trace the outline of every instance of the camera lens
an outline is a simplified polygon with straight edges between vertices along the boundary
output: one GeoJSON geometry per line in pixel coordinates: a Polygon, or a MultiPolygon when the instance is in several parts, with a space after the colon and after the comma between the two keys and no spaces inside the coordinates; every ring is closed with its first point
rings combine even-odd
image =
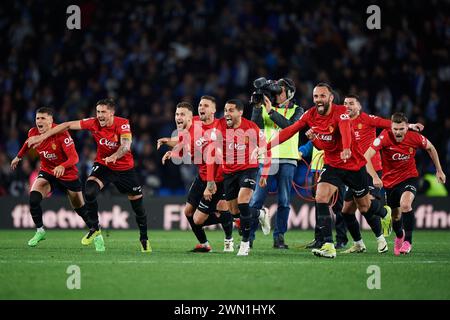
{"type": "Polygon", "coordinates": [[[265,77],[261,77],[259,78],[255,80],[254,80],[253,84],[255,88],[260,88],[267,84],[267,79],[265,77]]]}

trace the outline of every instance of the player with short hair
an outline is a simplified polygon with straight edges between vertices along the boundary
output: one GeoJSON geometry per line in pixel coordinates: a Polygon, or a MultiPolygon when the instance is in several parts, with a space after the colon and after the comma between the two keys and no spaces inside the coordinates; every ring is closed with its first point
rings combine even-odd
{"type": "MultiPolygon", "coordinates": [[[[344,100],[344,104],[350,117],[352,128],[355,134],[355,142],[359,144],[360,148],[363,153],[369,148],[376,136],[376,128],[387,129],[391,127],[391,121],[374,115],[370,115],[361,111],[362,108],[357,95],[353,94],[347,94],[344,100]]],[[[349,231],[354,241],[354,245],[343,253],[354,253],[365,252],[366,248],[361,236],[360,227],[355,215],[356,209],[356,204],[354,199],[352,189],[346,190],[344,206],[342,212],[349,231]]],[[[390,236],[391,228],[391,216],[387,215],[379,217],[375,215],[365,215],[364,217],[374,233],[377,240],[377,252],[384,253],[388,251],[388,246],[384,236],[390,236]]],[[[382,169],[381,158],[378,151],[371,160],[373,166],[379,177],[381,177],[382,169]]],[[[369,180],[369,186],[371,197],[381,199],[381,189],[374,187],[371,178],[369,180]]],[[[408,128],[418,131],[423,130],[423,125],[419,124],[410,124],[408,128]]],[[[383,214],[387,212],[383,211],[379,212],[383,214]]]]}
{"type": "MultiPolygon", "coordinates": [[[[218,157],[222,165],[224,176],[224,185],[225,195],[229,209],[235,218],[239,217],[242,237],[239,249],[238,256],[248,256],[250,249],[250,245],[249,238],[252,219],[259,219],[264,235],[270,234],[270,215],[264,210],[249,207],[249,203],[256,186],[256,178],[259,165],[257,160],[252,161],[250,157],[254,149],[261,147],[265,147],[265,140],[263,131],[253,122],[242,117],[244,106],[242,102],[238,99],[231,99],[225,103],[224,117],[219,120],[217,127],[218,134],[215,140],[216,144],[211,144],[217,152],[213,157],[218,157]]],[[[265,187],[267,182],[268,171],[270,167],[270,162],[268,156],[265,160],[264,169],[259,181],[260,187],[265,187]]],[[[215,184],[213,181],[209,181],[208,188],[213,189],[215,184]]],[[[208,165],[208,170],[212,167],[208,165]]]]}
{"type": "Polygon", "coordinates": [[[421,134],[414,132],[408,130],[408,118],[402,113],[397,112],[392,115],[391,120],[392,122],[390,130],[385,129],[381,133],[374,141],[364,155],[367,160],[367,165],[368,173],[372,176],[374,186],[380,188],[384,186],[386,193],[387,204],[392,208],[393,225],[393,229],[396,235],[394,243],[394,255],[407,254],[412,250],[412,234],[415,222],[412,206],[417,190],[417,182],[418,172],[416,167],[415,158],[416,150],[420,148],[426,150],[429,154],[436,168],[436,177],[439,183],[445,183],[446,177],[442,169],[437,151],[431,142],[421,134]],[[381,180],[378,176],[370,160],[375,156],[375,154],[381,150],[381,157],[383,165],[383,174],[381,180]]]}
{"type": "Polygon", "coordinates": [[[224,245],[224,252],[234,252],[234,246],[232,232],[233,224],[231,215],[224,200],[223,187],[223,175],[220,164],[215,164],[215,174],[208,179],[207,172],[207,165],[204,155],[211,141],[211,135],[215,135],[215,127],[218,121],[214,116],[216,109],[215,97],[205,95],[201,97],[198,107],[199,116],[193,117],[193,108],[191,104],[187,102],[182,102],[178,104],[176,108],[175,119],[178,131],[178,137],[175,139],[164,138],[158,139],[158,148],[163,144],[172,145],[176,141],[173,151],[168,151],[163,157],[163,164],[167,159],[174,158],[183,158],[188,163],[194,163],[198,168],[198,174],[190,187],[184,213],[191,226],[192,230],[199,242],[191,252],[209,252],[212,250],[203,227],[208,225],[221,224],[225,234],[224,245]],[[216,190],[209,190],[208,185],[209,180],[215,181],[216,185],[216,190]],[[184,158],[187,154],[188,159],[184,158]]]}
{"type": "Polygon", "coordinates": [[[51,136],[67,130],[90,130],[97,145],[97,155],[91,173],[86,182],[84,193],[91,226],[90,231],[82,239],[82,245],[88,245],[94,242],[97,251],[104,251],[105,247],[98,220],[98,207],[97,198],[101,190],[110,183],[114,184],[121,193],[126,194],[136,215],[136,219],[140,232],[140,238],[141,252],[152,252],[147,233],[147,216],[143,204],[143,198],[142,189],[136,172],[134,168],[134,160],[131,152],[132,134],[128,120],[115,115],[116,105],[114,99],[101,99],[96,104],[96,117],[62,123],[41,135],[33,137],[28,140],[28,145],[35,145],[51,136]]]}
{"type": "Polygon", "coordinates": [[[353,192],[357,207],[363,215],[386,215],[379,211],[391,210],[388,207],[384,208],[377,199],[370,199],[367,173],[365,167],[365,159],[358,145],[352,142],[355,138],[351,126],[350,119],[345,106],[333,104],[334,95],[333,90],[327,83],[319,83],[314,88],[313,93],[314,107],[307,110],[297,122],[281,131],[268,145],[268,149],[283,142],[308,125],[312,129],[314,136],[312,142],[319,149],[324,150],[324,161],[325,165],[318,181],[315,199],[317,206],[317,220],[321,229],[325,243],[320,249],[313,249],[312,253],[318,257],[336,258],[336,251],[332,238],[332,224],[329,207],[331,198],[341,185],[346,184],[353,192]]]}
{"type": "MultiPolygon", "coordinates": [[[[64,132],[43,140],[38,146],[34,147],[39,154],[41,166],[39,173],[31,188],[29,199],[30,212],[37,229],[35,236],[28,241],[29,246],[34,247],[46,237],[42,216],[43,214],[41,204],[42,200],[48,196],[56,187],[67,194],[70,203],[74,210],[84,221],[89,226],[87,211],[81,191],[82,189],[76,165],[79,159],[73,140],[68,132],[64,132]]],[[[57,126],[53,122],[53,109],[46,107],[42,107],[36,110],[35,122],[36,127],[31,128],[28,133],[29,138],[48,132],[51,128],[57,126]]],[[[18,164],[25,155],[29,149],[27,142],[25,142],[15,158],[11,162],[11,167],[14,171],[18,164]]]]}

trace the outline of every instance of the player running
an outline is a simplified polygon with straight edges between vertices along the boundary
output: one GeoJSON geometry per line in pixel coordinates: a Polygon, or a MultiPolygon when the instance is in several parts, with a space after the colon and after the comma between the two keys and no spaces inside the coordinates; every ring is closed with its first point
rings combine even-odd
{"type": "MultiPolygon", "coordinates": [[[[239,249],[238,256],[248,256],[250,249],[249,237],[252,219],[259,219],[264,235],[270,234],[270,217],[267,211],[249,207],[249,203],[256,186],[256,178],[259,165],[257,160],[251,160],[250,156],[255,148],[261,147],[265,147],[265,141],[264,134],[255,123],[242,117],[244,106],[242,102],[238,99],[233,99],[226,102],[224,114],[224,118],[220,119],[217,126],[217,135],[215,144],[211,144],[217,152],[211,155],[216,159],[219,158],[223,168],[225,196],[230,210],[235,218],[240,217],[240,225],[242,237],[239,249]]],[[[265,160],[264,170],[259,182],[261,187],[265,187],[267,182],[268,171],[270,167],[270,162],[268,156],[265,160]]],[[[212,191],[215,187],[215,183],[210,180],[208,185],[212,191]]],[[[208,166],[208,170],[213,167],[208,166]]]]}
{"type": "MultiPolygon", "coordinates": [[[[358,143],[360,148],[363,153],[369,148],[376,136],[376,128],[387,129],[391,127],[391,121],[374,115],[370,115],[361,111],[362,108],[357,95],[350,94],[345,97],[344,104],[350,117],[352,128],[355,134],[355,142],[358,143]]],[[[366,248],[361,236],[360,227],[355,215],[356,209],[356,204],[353,198],[353,193],[351,189],[346,190],[344,206],[342,212],[347,226],[354,241],[354,245],[343,253],[356,253],[365,252],[366,248]]],[[[388,251],[388,246],[384,236],[390,236],[391,230],[391,215],[379,217],[375,215],[367,216],[366,213],[365,218],[374,233],[377,240],[377,252],[384,253],[388,251]]],[[[381,158],[378,151],[371,160],[373,166],[379,177],[381,177],[382,169],[381,158]]],[[[381,189],[373,187],[371,176],[368,183],[372,200],[374,198],[381,199],[381,189]]],[[[424,128],[422,124],[410,124],[409,129],[420,131],[424,128]]],[[[386,211],[379,211],[384,214],[386,211]]]]}
{"type": "Polygon", "coordinates": [[[436,178],[439,183],[445,183],[446,177],[442,169],[436,149],[429,140],[419,133],[408,131],[408,120],[403,113],[394,113],[391,118],[392,122],[391,129],[382,131],[378,138],[374,140],[371,147],[366,151],[365,156],[367,160],[367,168],[369,173],[372,177],[374,186],[380,188],[384,186],[386,192],[387,204],[393,209],[392,213],[393,219],[393,229],[396,235],[394,243],[394,254],[397,256],[401,254],[408,254],[412,248],[412,234],[415,222],[414,213],[412,209],[412,205],[417,191],[417,182],[418,172],[416,168],[415,158],[416,150],[419,148],[427,150],[436,168],[436,178]],[[383,167],[383,172],[382,179],[379,178],[370,160],[376,155],[375,154],[381,150],[381,155],[383,167]]]}
{"type": "MultiPolygon", "coordinates": [[[[327,83],[319,83],[313,90],[314,107],[305,112],[297,122],[281,131],[268,145],[268,149],[285,141],[308,125],[312,129],[314,136],[312,143],[319,149],[324,151],[324,167],[319,178],[315,197],[317,212],[317,220],[322,232],[325,243],[320,249],[313,249],[312,253],[318,257],[336,258],[336,251],[332,238],[332,224],[329,207],[331,198],[341,185],[345,184],[352,190],[356,205],[362,214],[368,216],[374,215],[385,216],[387,213],[381,211],[390,211],[389,207],[384,208],[378,199],[370,199],[368,178],[365,166],[365,160],[358,144],[352,142],[355,138],[354,133],[351,127],[350,119],[345,106],[333,104],[334,97],[332,88],[327,83]]],[[[265,149],[259,152],[264,153],[265,149]]]]}
{"type": "MultiPolygon", "coordinates": [[[[87,210],[83,199],[81,183],[78,177],[78,170],[76,164],[79,159],[72,139],[68,132],[64,132],[43,140],[35,148],[39,155],[41,166],[39,173],[31,188],[29,199],[30,212],[37,229],[36,233],[28,242],[29,247],[35,247],[38,243],[46,238],[46,232],[43,225],[41,201],[45,198],[56,188],[66,193],[73,209],[82,219],[89,226],[87,210]]],[[[53,111],[51,108],[44,107],[37,109],[35,121],[36,127],[31,128],[28,133],[29,138],[48,132],[51,128],[56,126],[53,122],[53,111]]],[[[18,154],[11,162],[11,167],[14,171],[18,164],[25,155],[29,149],[27,142],[25,142],[18,154]]]]}
{"type": "Polygon", "coordinates": [[[183,157],[186,163],[194,163],[198,168],[198,174],[190,187],[184,213],[191,226],[192,230],[199,242],[191,252],[209,252],[212,250],[203,227],[209,225],[217,224],[221,223],[223,229],[225,233],[224,246],[223,252],[234,252],[234,246],[232,234],[233,223],[231,215],[224,200],[223,183],[223,174],[220,164],[215,164],[215,174],[208,179],[207,174],[207,165],[204,156],[207,147],[212,140],[211,135],[214,135],[218,120],[213,117],[216,111],[215,98],[210,96],[203,96],[199,103],[198,110],[199,116],[193,117],[193,108],[191,104],[186,102],[182,102],[177,105],[175,116],[178,131],[178,135],[177,139],[162,138],[158,140],[158,147],[163,144],[173,145],[175,141],[174,150],[167,152],[163,157],[163,163],[170,158],[179,158],[183,157]],[[209,180],[213,180],[216,184],[216,190],[210,190],[207,186],[209,180]],[[188,154],[188,159],[184,158],[188,154]]]}
{"type": "Polygon", "coordinates": [[[131,151],[132,135],[128,119],[115,116],[116,105],[113,99],[104,99],[97,102],[96,107],[96,118],[88,118],[80,120],[65,122],[38,136],[33,137],[28,140],[28,146],[34,146],[54,135],[67,130],[90,130],[97,145],[97,155],[91,173],[86,182],[85,189],[85,196],[91,228],[81,241],[83,245],[88,245],[94,242],[97,251],[104,251],[105,247],[98,220],[98,207],[97,198],[101,190],[110,183],[114,184],[120,192],[127,195],[133,209],[140,232],[140,238],[141,252],[152,252],[147,233],[147,217],[143,205],[143,196],[138,177],[134,168],[134,161],[131,151]]]}

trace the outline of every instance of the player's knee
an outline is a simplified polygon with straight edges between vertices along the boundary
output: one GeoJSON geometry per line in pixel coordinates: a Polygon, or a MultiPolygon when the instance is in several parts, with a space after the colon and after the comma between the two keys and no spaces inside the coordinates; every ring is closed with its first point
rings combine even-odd
{"type": "Polygon", "coordinates": [[[30,208],[34,208],[39,206],[43,198],[41,193],[37,191],[31,191],[30,194],[29,198],[29,202],[30,208]]]}
{"type": "Polygon", "coordinates": [[[85,198],[87,202],[90,202],[95,201],[100,191],[100,187],[97,182],[96,182],[92,180],[88,180],[86,183],[85,190],[85,198]]]}
{"type": "Polygon", "coordinates": [[[330,199],[330,197],[326,194],[317,194],[315,197],[316,202],[319,203],[328,203],[330,199]]]}
{"type": "Polygon", "coordinates": [[[408,201],[401,201],[400,204],[400,208],[401,212],[408,212],[412,210],[412,206],[410,202],[408,201]]]}
{"type": "Polygon", "coordinates": [[[222,211],[227,211],[228,209],[228,205],[225,200],[220,200],[217,204],[217,210],[222,211]]]}
{"type": "MultiPolygon", "coordinates": [[[[366,194],[366,195],[360,198],[356,198],[357,207],[361,213],[366,213],[370,210],[372,203],[372,202],[370,199],[368,194],[366,194]]],[[[374,204],[376,205],[376,203],[374,204]]],[[[376,208],[376,206],[374,207],[376,208]]]]}
{"type": "Polygon", "coordinates": [[[191,207],[193,206],[189,204],[184,207],[184,214],[186,218],[188,218],[194,216],[195,211],[194,208],[195,207],[191,207]]]}
{"type": "Polygon", "coordinates": [[[363,214],[367,213],[368,212],[370,208],[370,203],[369,205],[365,204],[360,204],[358,207],[359,211],[363,214]]]}
{"type": "Polygon", "coordinates": [[[391,215],[392,216],[392,220],[395,221],[399,221],[401,218],[401,212],[395,212],[393,211],[391,215]]]}
{"type": "Polygon", "coordinates": [[[348,214],[354,214],[354,209],[353,202],[345,201],[341,212],[342,212],[343,215],[348,214]]]}
{"type": "Polygon", "coordinates": [[[230,208],[229,212],[230,210],[230,213],[234,216],[238,216],[236,215],[240,214],[239,209],[237,208],[230,208]]]}
{"type": "Polygon", "coordinates": [[[206,219],[204,219],[201,215],[195,214],[194,213],[193,220],[196,225],[202,225],[204,223],[206,219]]]}

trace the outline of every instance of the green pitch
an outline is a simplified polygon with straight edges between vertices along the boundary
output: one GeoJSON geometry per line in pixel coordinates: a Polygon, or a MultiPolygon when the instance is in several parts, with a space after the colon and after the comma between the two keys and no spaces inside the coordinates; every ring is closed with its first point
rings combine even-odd
{"type": "Polygon", "coordinates": [[[249,257],[237,257],[236,253],[223,253],[223,233],[219,231],[207,231],[214,252],[206,254],[187,253],[195,244],[193,235],[187,231],[150,231],[150,239],[154,252],[150,254],[140,253],[137,239],[138,231],[110,231],[108,237],[104,231],[106,252],[98,253],[92,247],[81,247],[82,231],[47,231],[47,239],[34,248],[27,247],[27,241],[34,234],[34,230],[20,231],[1,231],[0,236],[0,299],[231,299],[450,299],[450,232],[415,232],[413,253],[407,256],[394,257],[392,251],[392,235],[389,239],[390,253],[382,255],[376,253],[376,245],[373,235],[367,232],[363,233],[368,253],[348,255],[339,254],[335,260],[314,257],[308,250],[301,249],[300,245],[312,239],[312,232],[288,232],[285,237],[291,249],[283,251],[272,249],[272,237],[259,234],[249,257]],[[80,267],[80,289],[69,290],[66,285],[69,275],[67,270],[72,264],[80,267]],[[367,286],[368,278],[374,274],[367,271],[370,265],[379,266],[381,289],[369,290],[367,286]]]}

